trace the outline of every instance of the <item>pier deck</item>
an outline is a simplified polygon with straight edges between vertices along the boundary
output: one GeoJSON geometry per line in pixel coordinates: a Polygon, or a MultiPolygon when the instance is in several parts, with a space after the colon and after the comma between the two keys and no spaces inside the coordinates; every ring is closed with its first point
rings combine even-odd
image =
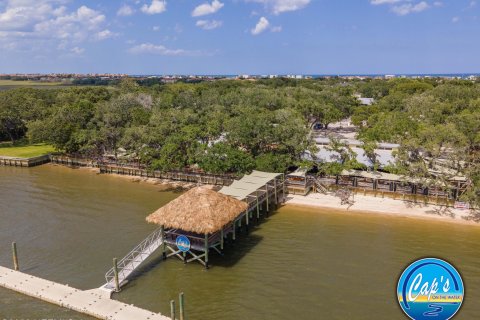
{"type": "Polygon", "coordinates": [[[99,289],[89,290],[85,291],[36,277],[17,271],[6,268],[0,266],[0,286],[54,304],[85,314],[101,319],[110,320],[168,320],[170,318],[130,305],[111,299],[108,293],[99,289]]]}

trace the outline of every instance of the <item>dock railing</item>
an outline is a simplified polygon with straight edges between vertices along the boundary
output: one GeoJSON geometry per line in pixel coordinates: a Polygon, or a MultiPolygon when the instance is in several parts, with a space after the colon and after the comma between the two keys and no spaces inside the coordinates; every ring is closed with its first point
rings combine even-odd
{"type": "MultiPolygon", "coordinates": [[[[141,263],[145,261],[150,255],[164,243],[164,233],[160,227],[152,233],[118,262],[118,282],[120,287],[125,284],[127,279],[141,263]]],[[[114,291],[116,289],[115,278],[115,271],[113,267],[105,274],[106,284],[102,288],[114,291]]]]}

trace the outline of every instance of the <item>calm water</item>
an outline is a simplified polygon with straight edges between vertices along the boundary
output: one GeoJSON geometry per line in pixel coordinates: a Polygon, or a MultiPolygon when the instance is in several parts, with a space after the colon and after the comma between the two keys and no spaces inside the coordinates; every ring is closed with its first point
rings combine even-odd
{"type": "MultiPolygon", "coordinates": [[[[284,207],[251,232],[248,237],[243,236],[233,247],[229,245],[223,258],[213,255],[212,268],[206,272],[199,264],[185,264],[173,259],[158,263],[158,256],[152,258],[148,266],[114,298],[154,311],[169,314],[169,300],[176,298],[179,292],[184,291],[189,319],[328,319],[406,319],[398,307],[395,294],[396,281],[403,268],[414,259],[426,256],[442,257],[456,265],[463,275],[467,292],[464,304],[456,319],[478,319],[480,292],[480,228],[402,218],[332,213],[284,207]]],[[[0,167],[0,265],[11,267],[10,243],[17,240],[21,269],[28,273],[83,289],[98,287],[103,283],[103,275],[110,267],[112,257],[121,257],[155,228],[144,221],[145,216],[175,197],[178,193],[161,191],[157,186],[135,183],[120,178],[60,167],[43,166],[31,169],[0,167]]],[[[0,319],[92,319],[0,288],[0,319]]]]}

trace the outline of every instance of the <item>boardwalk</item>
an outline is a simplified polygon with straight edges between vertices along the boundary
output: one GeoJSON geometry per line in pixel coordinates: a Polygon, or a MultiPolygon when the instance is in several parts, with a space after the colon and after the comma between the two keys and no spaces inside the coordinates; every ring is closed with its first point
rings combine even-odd
{"type": "Polygon", "coordinates": [[[98,289],[84,291],[33,276],[6,268],[0,266],[0,286],[7,288],[26,295],[88,315],[101,319],[110,320],[168,320],[170,318],[130,305],[114,300],[110,299],[109,294],[105,291],[98,289]]]}

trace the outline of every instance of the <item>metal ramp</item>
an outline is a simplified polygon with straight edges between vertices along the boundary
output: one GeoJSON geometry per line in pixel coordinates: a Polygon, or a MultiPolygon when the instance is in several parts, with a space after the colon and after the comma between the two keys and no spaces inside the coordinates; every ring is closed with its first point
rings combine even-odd
{"type": "MultiPolygon", "coordinates": [[[[156,250],[162,245],[164,244],[164,233],[161,227],[151,234],[131,251],[122,259],[118,263],[118,277],[119,287],[121,287],[127,283],[127,278],[156,250]]],[[[106,282],[100,289],[110,292],[115,291],[115,273],[113,267],[105,274],[106,282]]]]}

